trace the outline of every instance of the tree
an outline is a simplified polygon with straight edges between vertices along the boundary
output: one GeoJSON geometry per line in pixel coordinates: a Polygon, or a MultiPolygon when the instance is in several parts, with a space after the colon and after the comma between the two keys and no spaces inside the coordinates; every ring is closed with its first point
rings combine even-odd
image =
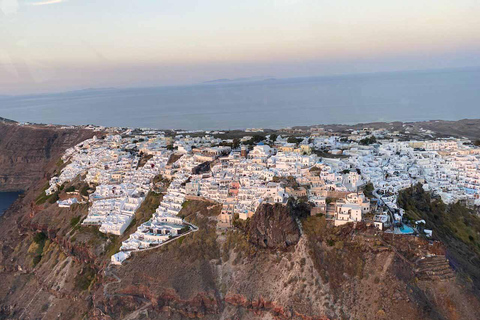
{"type": "Polygon", "coordinates": [[[264,138],[266,137],[259,135],[254,135],[252,138],[252,139],[254,143],[258,143],[266,139],[264,138]]]}
{"type": "Polygon", "coordinates": [[[56,203],[59,199],[58,191],[56,192],[50,197],[49,202],[51,204],[56,203]]]}
{"type": "Polygon", "coordinates": [[[480,140],[476,140],[476,142],[475,140],[473,144],[476,146],[480,146],[480,140]]]}
{"type": "Polygon", "coordinates": [[[85,186],[81,189],[80,194],[84,196],[88,196],[88,192],[89,188],[87,184],[86,186],[85,186]]]}
{"type": "Polygon", "coordinates": [[[363,191],[366,197],[371,198],[373,198],[373,194],[374,188],[373,184],[370,182],[366,184],[364,188],[364,191],[363,191]]]}
{"type": "Polygon", "coordinates": [[[364,145],[368,145],[373,144],[377,142],[376,138],[373,136],[368,137],[364,138],[359,141],[359,144],[364,145]]]}
{"type": "Polygon", "coordinates": [[[275,142],[277,140],[278,136],[277,134],[271,134],[269,139],[271,140],[269,141],[275,142]]]}
{"type": "Polygon", "coordinates": [[[288,143],[293,143],[297,144],[301,142],[302,140],[303,142],[303,139],[294,137],[292,136],[293,137],[289,137],[287,140],[288,143]]]}
{"type": "Polygon", "coordinates": [[[240,140],[238,138],[234,138],[233,141],[232,145],[232,149],[236,149],[239,148],[240,144],[240,140]]]}

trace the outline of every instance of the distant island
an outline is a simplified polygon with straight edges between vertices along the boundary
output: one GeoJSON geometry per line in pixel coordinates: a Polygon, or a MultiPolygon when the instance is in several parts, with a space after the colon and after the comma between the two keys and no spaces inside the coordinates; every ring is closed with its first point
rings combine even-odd
{"type": "Polygon", "coordinates": [[[225,78],[223,79],[219,79],[211,80],[203,82],[203,83],[207,84],[212,83],[227,83],[242,82],[246,82],[265,81],[273,81],[278,79],[271,77],[247,77],[245,78],[239,78],[229,79],[225,78]]]}

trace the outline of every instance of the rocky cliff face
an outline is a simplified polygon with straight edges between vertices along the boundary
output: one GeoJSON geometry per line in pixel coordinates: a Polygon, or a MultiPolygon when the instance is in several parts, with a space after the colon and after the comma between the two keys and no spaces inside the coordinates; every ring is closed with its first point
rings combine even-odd
{"type": "Polygon", "coordinates": [[[56,127],[34,126],[22,126],[14,123],[0,122],[0,191],[22,191],[33,185],[40,179],[46,176],[46,167],[51,165],[58,161],[62,153],[68,148],[76,144],[93,136],[93,131],[89,130],[76,130],[72,129],[64,130],[56,127]]]}
{"type": "Polygon", "coordinates": [[[247,234],[250,242],[257,246],[264,248],[277,249],[285,249],[289,246],[294,245],[300,240],[300,230],[295,219],[294,212],[291,205],[273,204],[265,204],[260,206],[259,206],[255,214],[251,219],[247,230],[247,234]]]}

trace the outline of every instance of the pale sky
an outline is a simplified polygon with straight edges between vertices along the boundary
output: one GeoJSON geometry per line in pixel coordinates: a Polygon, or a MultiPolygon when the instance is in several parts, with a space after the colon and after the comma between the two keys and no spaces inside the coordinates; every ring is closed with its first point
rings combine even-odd
{"type": "Polygon", "coordinates": [[[102,87],[124,87],[187,84],[223,78],[254,77],[293,77],[420,69],[453,68],[480,65],[480,0],[404,0],[400,1],[378,0],[205,0],[201,1],[185,0],[0,0],[0,94],[22,94],[102,87]]]}

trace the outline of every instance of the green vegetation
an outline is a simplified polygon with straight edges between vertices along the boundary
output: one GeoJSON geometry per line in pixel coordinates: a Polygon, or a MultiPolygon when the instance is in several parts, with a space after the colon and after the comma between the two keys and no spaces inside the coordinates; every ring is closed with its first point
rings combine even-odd
{"type": "Polygon", "coordinates": [[[48,200],[50,204],[52,204],[56,203],[59,199],[59,191],[56,191],[58,192],[53,193],[49,198],[48,200]]]}
{"type": "Polygon", "coordinates": [[[373,184],[370,182],[364,186],[363,194],[364,193],[366,197],[370,199],[374,198],[373,194],[374,188],[373,184]]]}
{"type": "Polygon", "coordinates": [[[472,143],[476,146],[480,146],[480,140],[477,140],[472,143]]]}
{"type": "MultiPolygon", "coordinates": [[[[118,252],[120,247],[122,243],[122,239],[125,239],[125,237],[119,237],[115,235],[108,235],[107,246],[106,244],[104,256],[106,257],[110,257],[114,254],[118,252]]],[[[136,224],[136,222],[134,218],[133,220],[127,228],[124,234],[130,234],[132,230],[134,231],[136,230],[132,227],[136,224]]]]}
{"type": "Polygon", "coordinates": [[[178,254],[184,259],[186,259],[192,262],[198,260],[207,260],[218,259],[220,256],[220,249],[216,240],[216,227],[214,222],[213,222],[207,217],[195,215],[186,216],[186,220],[198,226],[199,230],[183,238],[184,240],[180,242],[176,242],[179,246],[178,254]]]}
{"type": "Polygon", "coordinates": [[[72,186],[67,187],[65,190],[66,193],[73,192],[75,191],[75,186],[72,185],[72,186]]]}
{"type": "Polygon", "coordinates": [[[367,137],[360,140],[359,143],[361,145],[370,145],[376,143],[377,143],[377,141],[375,137],[373,136],[369,136],[371,137],[367,137]]]}
{"type": "Polygon", "coordinates": [[[254,256],[259,249],[249,242],[245,233],[241,230],[229,230],[226,234],[226,240],[223,244],[222,249],[222,260],[225,262],[229,260],[232,252],[236,254],[233,264],[237,264],[244,257],[249,257],[254,256]]]}
{"type": "Polygon", "coordinates": [[[433,237],[443,242],[447,249],[449,259],[454,264],[458,271],[462,270],[461,276],[466,274],[469,283],[471,283],[478,289],[480,289],[480,270],[478,266],[480,262],[480,218],[471,210],[459,203],[447,205],[439,198],[433,198],[429,193],[424,191],[421,183],[400,192],[398,196],[398,204],[401,208],[405,209],[407,218],[414,220],[424,219],[427,222],[425,228],[433,230],[433,237]]]}
{"type": "Polygon", "coordinates": [[[64,162],[61,158],[57,161],[56,166],[58,167],[62,167],[64,164],[64,162]]]}
{"type": "Polygon", "coordinates": [[[331,197],[327,197],[326,200],[325,199],[327,205],[328,205],[336,201],[338,199],[331,197]]]}
{"type": "Polygon", "coordinates": [[[76,226],[80,221],[81,220],[81,216],[75,216],[77,217],[73,217],[70,221],[70,225],[72,228],[76,226]]]}
{"type": "Polygon", "coordinates": [[[87,185],[83,186],[80,190],[80,194],[83,196],[87,196],[89,195],[88,190],[89,190],[89,186],[87,185]]]}
{"type": "Polygon", "coordinates": [[[76,290],[83,291],[88,290],[95,280],[96,276],[96,271],[91,267],[87,267],[83,269],[81,273],[77,274],[77,275],[74,280],[76,290]]]}
{"type": "Polygon", "coordinates": [[[35,201],[36,205],[40,205],[45,203],[51,196],[47,196],[45,192],[49,187],[49,183],[47,182],[42,189],[41,193],[40,194],[36,199],[35,201]]]}
{"type": "Polygon", "coordinates": [[[34,235],[33,239],[33,243],[30,246],[28,252],[33,255],[32,264],[34,268],[40,261],[41,261],[46,241],[48,239],[46,234],[42,232],[39,232],[34,235]]]}
{"type": "Polygon", "coordinates": [[[274,182],[281,182],[285,187],[289,187],[295,189],[295,190],[299,189],[300,186],[295,177],[291,176],[283,177],[276,176],[271,180],[274,182]]]}
{"type": "Polygon", "coordinates": [[[224,146],[231,147],[233,149],[238,149],[240,146],[240,140],[237,138],[231,140],[233,141],[231,142],[222,141],[219,145],[220,146],[224,146]]]}
{"type": "Polygon", "coordinates": [[[151,191],[150,191],[145,198],[141,205],[137,210],[135,214],[135,218],[141,223],[142,223],[150,219],[152,215],[158,207],[160,203],[163,196],[160,194],[155,193],[151,191]]]}
{"type": "MultiPolygon", "coordinates": [[[[192,203],[190,200],[187,200],[183,202],[182,205],[182,209],[185,209],[189,207],[192,203]]],[[[180,216],[180,213],[179,214],[180,216]]]]}
{"type": "Polygon", "coordinates": [[[408,218],[415,220],[423,219],[427,221],[426,227],[434,230],[434,235],[439,238],[443,239],[452,237],[466,244],[480,256],[480,218],[470,210],[464,206],[458,203],[446,206],[440,198],[432,198],[430,194],[424,191],[420,183],[417,185],[401,192],[398,197],[398,205],[405,209],[408,218]]]}
{"type": "Polygon", "coordinates": [[[232,146],[231,144],[232,149],[236,149],[240,147],[240,140],[238,138],[234,138],[233,141],[232,146]]]}
{"type": "Polygon", "coordinates": [[[47,238],[46,234],[43,232],[39,232],[35,234],[33,238],[34,242],[38,244],[43,243],[44,243],[47,238]]]}
{"type": "Polygon", "coordinates": [[[257,144],[262,141],[265,140],[265,137],[261,135],[255,134],[257,135],[252,136],[252,138],[248,140],[243,142],[244,145],[253,145],[257,144]]]}
{"type": "Polygon", "coordinates": [[[333,154],[329,153],[324,150],[312,149],[312,153],[313,153],[320,157],[325,158],[340,159],[344,158],[348,158],[348,156],[343,154],[333,154]]]}
{"type": "Polygon", "coordinates": [[[290,136],[287,140],[288,143],[294,143],[298,145],[299,143],[303,141],[303,138],[299,138],[291,136],[291,138],[290,136]]]}
{"type": "Polygon", "coordinates": [[[123,240],[127,239],[129,235],[135,231],[141,224],[149,220],[152,216],[156,209],[159,205],[162,198],[162,194],[158,194],[154,192],[150,191],[147,195],[145,199],[142,203],[140,207],[136,210],[134,218],[125,231],[122,236],[108,235],[101,233],[100,238],[103,241],[107,241],[107,244],[105,248],[105,256],[109,257],[118,251],[121,245],[123,240]]]}
{"type": "Polygon", "coordinates": [[[216,240],[217,236],[216,231],[216,221],[209,217],[220,214],[221,206],[216,206],[212,207],[212,202],[196,200],[191,200],[186,202],[178,215],[187,221],[199,227],[199,230],[188,235],[166,246],[162,247],[163,251],[173,249],[177,258],[192,262],[204,260],[208,261],[214,259],[220,259],[220,249],[216,240]]]}

